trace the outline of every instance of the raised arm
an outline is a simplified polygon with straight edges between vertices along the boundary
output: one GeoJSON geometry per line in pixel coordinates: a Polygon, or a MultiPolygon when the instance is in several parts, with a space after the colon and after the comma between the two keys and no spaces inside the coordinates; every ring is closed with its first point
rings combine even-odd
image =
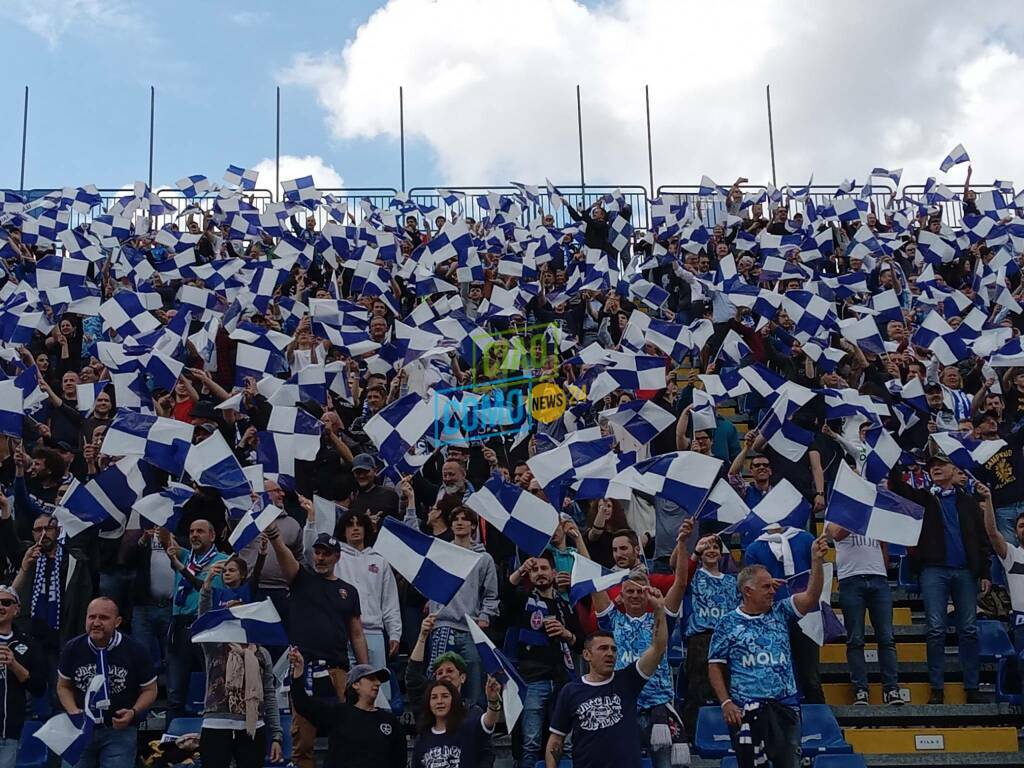
{"type": "Polygon", "coordinates": [[[689,418],[692,408],[692,404],[685,407],[679,417],[676,427],[676,447],[679,451],[690,449],[691,440],[687,435],[689,427],[689,418]]]}
{"type": "Polygon", "coordinates": [[[295,579],[299,572],[301,566],[282,538],[276,521],[269,525],[265,532],[272,548],[273,548],[284,579],[289,584],[295,579]]]}
{"type": "Polygon", "coordinates": [[[647,587],[649,605],[653,611],[655,623],[651,644],[640,657],[637,662],[637,667],[641,674],[649,678],[654,674],[667,649],[668,635],[665,607],[665,601],[659,590],[653,587],[647,587]]]}
{"type": "Polygon", "coordinates": [[[675,549],[671,556],[674,563],[674,580],[665,597],[665,609],[674,615],[678,614],[680,609],[688,580],[689,560],[686,541],[694,529],[694,518],[688,518],[683,520],[678,532],[675,549]]]}
{"type": "Polygon", "coordinates": [[[996,555],[1001,559],[1006,557],[1008,549],[1006,540],[998,530],[996,522],[990,489],[985,484],[977,483],[976,490],[981,499],[980,504],[983,514],[985,530],[989,540],[996,555]]]}
{"type": "Polygon", "coordinates": [[[823,536],[816,539],[812,545],[811,552],[811,570],[807,588],[804,592],[792,596],[793,604],[797,611],[802,615],[809,613],[817,607],[823,588],[823,562],[828,550],[827,539],[823,536]]]}

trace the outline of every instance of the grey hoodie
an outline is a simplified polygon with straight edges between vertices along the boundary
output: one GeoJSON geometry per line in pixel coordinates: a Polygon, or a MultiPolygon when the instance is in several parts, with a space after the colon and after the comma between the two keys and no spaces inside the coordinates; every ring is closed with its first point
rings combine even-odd
{"type": "Polygon", "coordinates": [[[467,614],[475,619],[486,618],[492,625],[499,612],[497,574],[494,562],[482,544],[474,544],[472,550],[483,555],[451,601],[445,606],[434,601],[428,601],[428,609],[430,613],[439,613],[434,626],[446,626],[468,632],[465,619],[467,614]]]}

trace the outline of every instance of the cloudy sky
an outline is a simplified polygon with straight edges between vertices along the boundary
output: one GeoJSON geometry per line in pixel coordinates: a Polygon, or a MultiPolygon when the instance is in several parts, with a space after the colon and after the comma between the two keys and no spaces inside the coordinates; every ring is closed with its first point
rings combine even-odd
{"type": "MultiPolygon", "coordinates": [[[[0,5],[0,46],[8,63],[0,90],[6,120],[0,121],[0,187],[18,186],[23,88],[30,86],[26,187],[91,183],[116,188],[148,174],[149,85],[156,87],[155,182],[164,185],[193,172],[219,179],[228,163],[260,168],[262,188],[273,184],[275,86],[282,93],[282,179],[312,173],[320,186],[400,187],[398,89],[404,87],[407,186],[503,184],[509,180],[574,184],[579,180],[575,85],[581,86],[586,177],[589,184],[648,185],[644,85],[650,88],[655,184],[695,184],[703,173],[724,184],[743,174],[755,181],[771,180],[764,84],[771,83],[779,184],[864,179],[871,166],[905,167],[904,183],[921,183],[959,141],[970,151],[978,183],[1024,174],[1024,148],[1018,139],[1024,111],[1024,25],[1014,5],[925,1],[723,3],[673,0],[415,0],[213,3],[138,3],[125,0],[4,0],[0,5]]],[[[945,178],[952,184],[962,179],[962,165],[945,178]]]]}

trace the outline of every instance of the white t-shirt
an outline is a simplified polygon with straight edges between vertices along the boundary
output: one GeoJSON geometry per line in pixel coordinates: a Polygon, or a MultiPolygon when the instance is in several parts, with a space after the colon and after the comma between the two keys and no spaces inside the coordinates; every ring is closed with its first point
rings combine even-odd
{"type": "Polygon", "coordinates": [[[1006,574],[1012,609],[1018,612],[1024,612],[1024,548],[1007,543],[1007,553],[1005,558],[999,558],[1006,574]]]}
{"type": "Polygon", "coordinates": [[[879,541],[863,536],[852,533],[845,538],[835,542],[838,576],[840,580],[853,576],[876,575],[887,576],[887,570],[879,541]]]}

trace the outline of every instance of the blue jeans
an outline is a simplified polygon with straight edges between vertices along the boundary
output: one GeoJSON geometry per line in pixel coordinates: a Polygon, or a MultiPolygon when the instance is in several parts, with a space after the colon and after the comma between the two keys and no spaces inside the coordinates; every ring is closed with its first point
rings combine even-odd
{"type": "Polygon", "coordinates": [[[1024,500],[1010,505],[999,507],[995,509],[995,515],[997,528],[1007,542],[1013,543],[1017,543],[1017,536],[1015,528],[1016,519],[1022,513],[1024,513],[1024,500]]]}
{"type": "Polygon", "coordinates": [[[0,768],[15,768],[17,760],[19,741],[17,738],[8,738],[6,739],[0,739],[0,768]]]}
{"type": "MultiPolygon", "coordinates": [[[[134,768],[137,749],[137,728],[133,727],[119,730],[111,727],[104,727],[96,729],[80,761],[76,764],[75,768],[134,768]]],[[[65,761],[64,768],[72,768],[65,761]]]]}
{"type": "Polygon", "coordinates": [[[132,636],[149,651],[157,670],[163,669],[165,665],[167,642],[171,621],[171,605],[162,606],[150,605],[139,605],[134,608],[132,619],[132,636]]]}
{"type": "Polygon", "coordinates": [[[519,762],[520,768],[533,768],[542,757],[547,734],[546,726],[554,700],[555,685],[552,681],[527,682],[527,691],[520,721],[522,748],[519,762]]]}
{"type": "Polygon", "coordinates": [[[468,630],[462,630],[450,627],[434,628],[429,641],[430,654],[429,659],[431,664],[439,656],[447,652],[456,652],[465,660],[467,667],[466,680],[462,689],[462,698],[467,708],[473,705],[486,706],[484,698],[482,664],[471,635],[468,630]]]}
{"type": "Polygon", "coordinates": [[[652,727],[649,711],[638,711],[637,716],[637,721],[640,732],[641,742],[642,749],[646,752],[651,761],[653,768],[671,768],[671,747],[665,747],[655,751],[651,749],[650,744],[651,729],[652,727]]]}
{"type": "MultiPolygon", "coordinates": [[[[364,637],[367,645],[368,655],[368,663],[376,669],[387,668],[387,650],[383,630],[379,629],[364,629],[364,637]]],[[[375,704],[378,708],[390,709],[390,683],[385,683],[380,686],[377,699],[375,704]]],[[[356,659],[350,645],[348,654],[351,666],[356,664],[356,659]]]]}
{"type": "Polygon", "coordinates": [[[185,715],[185,707],[192,673],[204,670],[204,666],[198,652],[199,646],[191,643],[189,637],[190,624],[195,620],[195,616],[178,615],[172,618],[166,658],[167,722],[185,715]]]}
{"type": "Polygon", "coordinates": [[[878,656],[884,690],[891,690],[898,687],[897,660],[892,621],[892,593],[887,579],[880,575],[856,575],[841,579],[838,599],[842,608],[847,637],[847,659],[852,683],[857,690],[868,688],[867,668],[864,655],[865,611],[870,615],[878,646],[878,656]]]}
{"type": "Polygon", "coordinates": [[[947,624],[947,604],[951,597],[954,606],[959,647],[959,657],[963,673],[964,689],[977,691],[979,683],[979,644],[975,621],[979,582],[968,570],[937,566],[926,566],[921,569],[920,584],[925,611],[927,629],[926,642],[929,681],[932,689],[942,689],[944,684],[944,652],[947,624]]]}

